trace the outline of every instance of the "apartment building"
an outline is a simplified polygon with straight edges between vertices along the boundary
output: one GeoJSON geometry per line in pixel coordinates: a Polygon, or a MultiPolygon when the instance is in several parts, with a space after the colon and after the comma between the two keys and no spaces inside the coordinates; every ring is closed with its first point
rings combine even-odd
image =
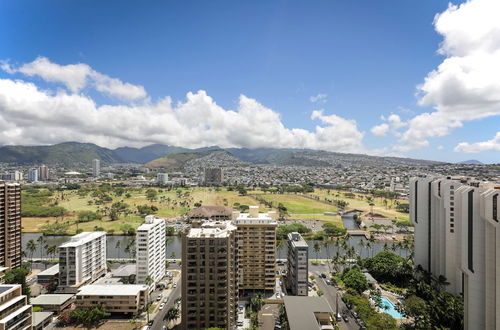
{"type": "Polygon", "coordinates": [[[205,168],[204,171],[204,181],[205,185],[217,185],[215,186],[222,185],[222,184],[224,180],[224,172],[223,168],[218,167],[216,168],[205,168]]]}
{"type": "Polygon", "coordinates": [[[288,234],[288,244],[287,267],[286,284],[291,295],[304,296],[308,296],[308,245],[307,243],[298,232],[293,232],[288,234]]]}
{"type": "Polygon", "coordinates": [[[38,179],[41,181],[47,181],[49,178],[49,168],[45,165],[41,165],[38,169],[38,179]]]}
{"type": "Polygon", "coordinates": [[[21,266],[22,257],[21,256],[21,186],[16,183],[10,183],[0,182],[0,269],[5,268],[13,269],[21,266]]]}
{"type": "Polygon", "coordinates": [[[205,222],[194,222],[192,228],[188,229],[184,234],[182,245],[182,329],[202,329],[215,327],[225,329],[234,329],[236,325],[238,295],[237,276],[236,227],[229,221],[205,222]]]}
{"type": "Polygon", "coordinates": [[[166,227],[165,220],[157,218],[151,215],[145,216],[145,222],[136,230],[136,283],[146,283],[146,279],[149,275],[153,280],[152,287],[165,276],[166,268],[166,252],[165,243],[166,227]]]}
{"type": "Polygon", "coordinates": [[[500,238],[498,202],[500,194],[500,184],[486,184],[458,178],[415,178],[410,181],[410,217],[415,226],[415,264],[430,272],[435,276],[444,275],[450,284],[445,289],[456,295],[464,294],[464,329],[487,329],[500,328],[500,263],[500,238]]]}
{"type": "Polygon", "coordinates": [[[38,169],[36,168],[32,168],[28,170],[28,181],[33,183],[38,182],[38,169]]]}
{"type": "Polygon", "coordinates": [[[273,291],[275,286],[276,256],[276,228],[278,224],[276,218],[276,212],[263,213],[259,213],[259,206],[250,206],[248,213],[233,212],[233,223],[237,228],[236,235],[238,247],[238,284],[240,292],[244,294],[257,291],[273,291]]]}
{"type": "Polygon", "coordinates": [[[32,330],[32,306],[28,304],[27,297],[23,295],[21,285],[17,284],[2,284],[0,287],[0,330],[32,330]]]}
{"type": "Polygon", "coordinates": [[[105,274],[107,269],[106,258],[106,232],[83,232],[74,236],[67,242],[59,246],[59,286],[66,289],[67,292],[71,292],[71,288],[75,290],[80,286],[94,281],[105,274]]]}
{"type": "Polygon", "coordinates": [[[99,177],[100,175],[100,160],[98,159],[93,159],[92,162],[92,173],[93,177],[99,177]]]}
{"type": "Polygon", "coordinates": [[[78,291],[74,302],[77,308],[85,308],[94,306],[100,304],[106,312],[114,313],[118,313],[137,314],[145,308],[148,291],[148,286],[144,285],[133,285],[129,284],[121,285],[110,284],[106,285],[86,285],[81,287],[78,291]]]}

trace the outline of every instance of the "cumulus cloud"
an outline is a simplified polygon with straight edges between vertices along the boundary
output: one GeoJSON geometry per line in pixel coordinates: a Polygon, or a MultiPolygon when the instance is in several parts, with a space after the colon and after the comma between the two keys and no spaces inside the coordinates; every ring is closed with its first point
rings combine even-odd
{"type": "Polygon", "coordinates": [[[327,99],[327,94],[321,93],[318,94],[310,97],[310,102],[315,103],[326,103],[327,99]]]}
{"type": "Polygon", "coordinates": [[[493,139],[481,142],[473,143],[464,142],[460,143],[455,147],[454,151],[468,153],[476,153],[488,151],[500,151],[500,132],[497,132],[493,139]]]}
{"type": "Polygon", "coordinates": [[[382,115],[381,118],[382,120],[387,122],[388,123],[383,123],[375,126],[371,128],[371,132],[376,136],[385,136],[389,133],[387,132],[392,132],[394,135],[399,136],[400,134],[398,131],[398,129],[407,125],[407,123],[402,121],[399,115],[395,114],[391,114],[386,119],[386,117],[382,115]]]}
{"type": "MultiPolygon", "coordinates": [[[[236,110],[225,109],[218,105],[205,91],[188,92],[185,100],[174,103],[170,97],[165,97],[153,102],[148,98],[133,104],[107,104],[99,105],[89,96],[80,92],[90,76],[87,72],[94,72],[95,84],[100,79],[113,79],[106,76],[96,78],[95,71],[83,64],[72,66],[62,66],[65,71],[64,75],[59,72],[61,68],[57,64],[43,73],[39,70],[30,71],[24,67],[23,72],[35,72],[46,80],[62,82],[67,85],[68,89],[49,90],[40,88],[35,83],[23,80],[0,79],[0,144],[25,144],[32,145],[57,143],[67,141],[89,142],[108,147],[128,146],[141,146],[153,143],[160,143],[188,147],[198,147],[216,145],[223,147],[279,147],[319,149],[331,151],[365,153],[362,142],[364,134],[358,130],[356,121],[343,118],[333,114],[325,114],[323,110],[313,111],[310,119],[318,123],[313,130],[285,127],[279,113],[260,104],[257,100],[241,95],[236,110]]],[[[104,85],[111,86],[117,81],[104,81],[104,85]]],[[[21,68],[8,67],[16,72],[20,72],[21,68]]]]}
{"type": "Polygon", "coordinates": [[[118,79],[107,76],[92,69],[89,65],[82,63],[65,65],[61,65],[51,62],[47,57],[37,57],[33,62],[27,63],[17,67],[12,66],[8,62],[3,61],[0,67],[9,74],[21,73],[27,76],[37,76],[48,82],[55,82],[64,84],[71,92],[76,93],[87,87],[91,87],[110,96],[124,100],[131,101],[145,98],[147,94],[145,90],[142,86],[125,83],[118,79]]]}
{"type": "Polygon", "coordinates": [[[500,42],[500,20],[498,16],[500,9],[500,0],[471,0],[458,6],[450,4],[446,11],[435,16],[434,24],[436,31],[445,37],[438,52],[446,57],[437,69],[429,73],[422,84],[418,86],[419,104],[423,106],[432,106],[435,111],[423,113],[416,116],[408,122],[408,129],[403,133],[398,145],[394,149],[398,151],[406,151],[427,146],[429,138],[447,135],[455,128],[462,126],[465,121],[475,120],[500,115],[500,42]]]}

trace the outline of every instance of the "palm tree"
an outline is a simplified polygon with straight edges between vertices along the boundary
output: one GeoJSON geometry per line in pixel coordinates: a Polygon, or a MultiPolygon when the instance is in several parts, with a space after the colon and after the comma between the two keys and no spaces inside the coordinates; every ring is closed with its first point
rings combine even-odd
{"type": "Polygon", "coordinates": [[[282,248],[284,244],[284,240],[276,240],[276,249],[278,253],[278,259],[282,259],[280,258],[281,252],[281,248],[282,248]]]}
{"type": "Polygon", "coordinates": [[[362,239],[361,239],[358,244],[359,244],[360,248],[359,256],[360,255],[361,257],[363,250],[363,249],[366,245],[365,246],[365,241],[362,239]]]}
{"type": "Polygon", "coordinates": [[[320,244],[317,242],[315,242],[313,246],[313,248],[316,254],[316,259],[318,262],[318,254],[320,250],[320,244]]]}
{"type": "Polygon", "coordinates": [[[179,309],[175,306],[171,306],[167,312],[164,317],[164,321],[167,321],[167,324],[171,322],[171,321],[175,321],[180,315],[179,309]]]}
{"type": "Polygon", "coordinates": [[[54,259],[56,254],[57,254],[58,250],[58,247],[55,245],[51,245],[47,247],[47,253],[51,259],[54,259]]]}
{"type": "Polygon", "coordinates": [[[118,253],[118,259],[120,258],[121,242],[121,240],[118,240],[115,245],[115,249],[117,249],[118,253]]]}
{"type": "Polygon", "coordinates": [[[37,248],[37,245],[33,239],[30,239],[27,243],[27,247],[26,247],[29,252],[30,257],[30,261],[32,264],[33,260],[33,255],[37,248]]]}
{"type": "Polygon", "coordinates": [[[149,314],[150,296],[151,292],[150,288],[151,286],[154,282],[153,278],[149,275],[145,278],[145,283],[148,287],[147,302],[146,308],[147,314],[147,318],[148,324],[150,320],[149,315],[149,314]]]}
{"type": "Polygon", "coordinates": [[[40,252],[40,259],[43,259],[44,245],[46,242],[46,240],[42,234],[37,240],[38,244],[39,242],[40,252]]]}

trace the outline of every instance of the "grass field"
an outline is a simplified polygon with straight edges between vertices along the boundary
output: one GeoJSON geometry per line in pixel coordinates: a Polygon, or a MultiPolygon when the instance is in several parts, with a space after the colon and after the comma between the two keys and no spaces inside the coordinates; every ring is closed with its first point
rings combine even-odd
{"type": "MultiPolygon", "coordinates": [[[[102,220],[83,223],[78,224],[78,228],[86,231],[92,230],[97,226],[120,234],[122,224],[129,224],[136,229],[143,221],[143,217],[137,213],[137,206],[144,205],[154,205],[159,209],[155,213],[159,217],[174,218],[186,214],[189,210],[194,208],[196,203],[204,205],[223,205],[236,208],[235,203],[242,205],[259,205],[254,195],[273,203],[273,210],[275,210],[280,202],[286,207],[290,219],[331,221],[343,226],[339,216],[328,216],[323,214],[327,212],[336,212],[338,208],[321,201],[326,197],[331,199],[336,198],[343,199],[349,203],[347,209],[359,209],[369,213],[370,207],[364,195],[357,194],[355,198],[346,198],[343,193],[332,190],[316,189],[310,196],[320,196],[320,201],[311,199],[298,194],[274,194],[264,193],[260,190],[250,191],[245,196],[241,196],[235,191],[229,191],[225,189],[203,188],[183,189],[179,191],[158,190],[156,200],[150,202],[146,197],[146,188],[140,189],[127,189],[128,195],[124,194],[117,196],[111,191],[112,201],[99,205],[95,205],[96,199],[89,194],[83,197],[79,195],[77,191],[65,191],[63,195],[59,192],[52,198],[51,202],[57,201],[58,205],[68,210],[70,214],[58,220],[69,224],[69,230],[72,234],[77,228],[76,220],[78,212],[83,210],[98,211],[104,214],[114,202],[122,202],[128,204],[128,212],[120,215],[119,219],[111,222],[107,216],[102,220]]],[[[396,217],[400,220],[408,220],[408,214],[401,213],[396,211],[390,200],[387,206],[383,203],[383,198],[375,198],[373,211],[392,219],[396,217]]],[[[22,221],[23,232],[38,232],[43,225],[57,221],[54,217],[25,217],[22,221]]],[[[262,211],[266,210],[265,205],[260,205],[262,211]]]]}

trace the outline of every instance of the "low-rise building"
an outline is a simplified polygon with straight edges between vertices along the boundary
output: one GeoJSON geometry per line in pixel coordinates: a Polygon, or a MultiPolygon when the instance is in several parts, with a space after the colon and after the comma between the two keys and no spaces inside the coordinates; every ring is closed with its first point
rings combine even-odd
{"type": "Polygon", "coordinates": [[[324,297],[309,297],[289,296],[285,296],[284,301],[285,309],[289,327],[290,330],[316,330],[314,329],[323,330],[334,330],[334,312],[328,302],[324,297]]]}
{"type": "Polygon", "coordinates": [[[58,314],[71,305],[75,297],[71,294],[43,294],[36,297],[31,298],[30,302],[33,307],[40,307],[42,311],[49,312],[49,311],[58,314]]]}
{"type": "Polygon", "coordinates": [[[32,315],[33,323],[32,321],[33,330],[42,330],[48,327],[52,321],[53,313],[51,312],[33,312],[32,315]]]}
{"type": "Polygon", "coordinates": [[[211,220],[216,221],[231,220],[232,212],[233,214],[233,209],[225,206],[214,206],[211,205],[207,206],[201,206],[190,211],[187,215],[189,221],[200,220],[211,220]]]}
{"type": "Polygon", "coordinates": [[[20,329],[25,330],[32,330],[32,306],[28,304],[27,297],[23,295],[21,285],[17,284],[4,284],[0,286],[0,330],[20,329]]]}
{"type": "Polygon", "coordinates": [[[56,282],[58,282],[59,274],[59,264],[57,264],[37,274],[37,282],[38,284],[47,285],[56,282]]]}
{"type": "Polygon", "coordinates": [[[136,314],[145,308],[148,291],[148,286],[144,285],[132,285],[128,284],[118,285],[108,284],[110,285],[90,285],[82,286],[77,293],[76,296],[75,304],[77,308],[85,308],[97,305],[102,305],[103,309],[111,313],[117,313],[136,314]]]}

